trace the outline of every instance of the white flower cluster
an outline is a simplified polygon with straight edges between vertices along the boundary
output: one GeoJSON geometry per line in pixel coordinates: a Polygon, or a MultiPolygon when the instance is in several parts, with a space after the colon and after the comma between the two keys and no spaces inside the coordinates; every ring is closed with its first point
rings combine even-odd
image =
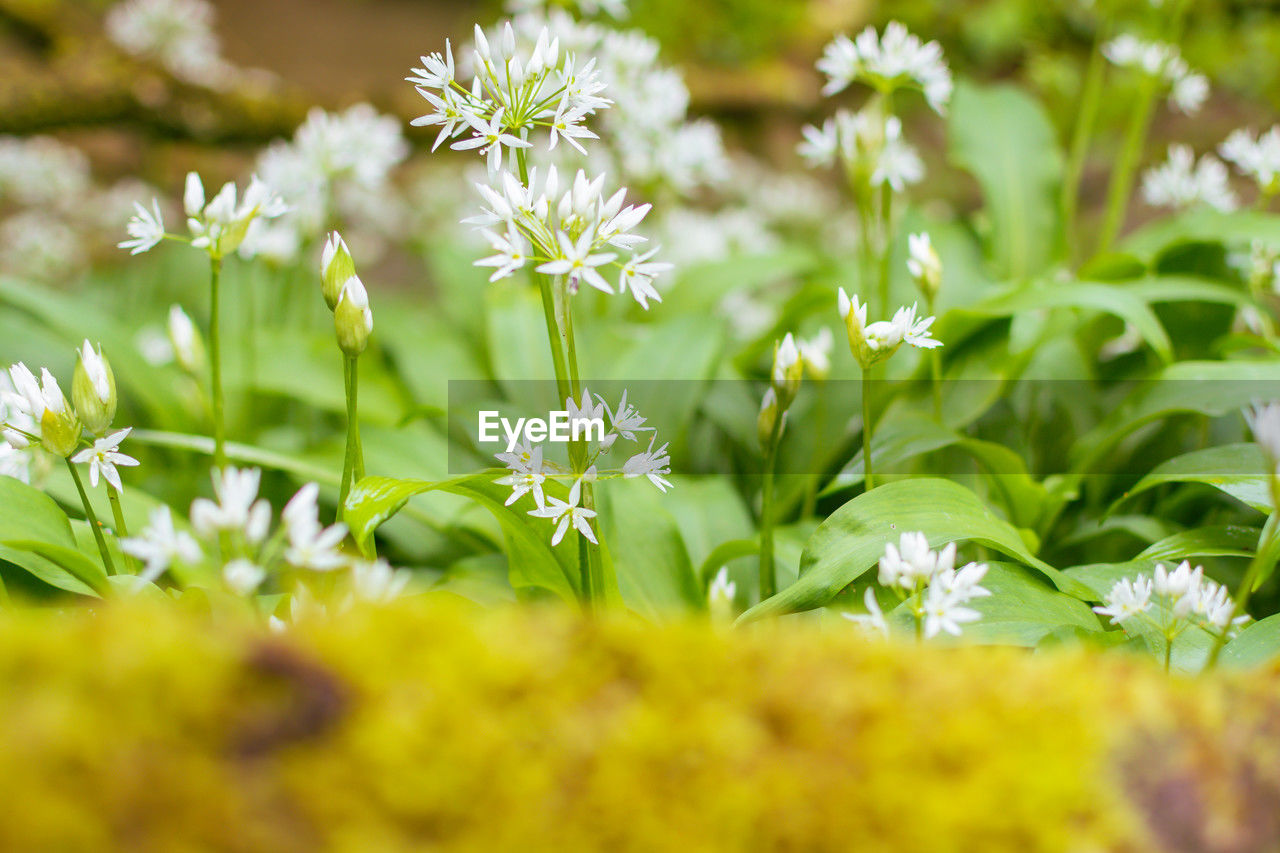
{"type": "Polygon", "coordinates": [[[502,28],[494,49],[478,24],[475,29],[475,43],[471,52],[472,82],[469,88],[459,84],[451,47],[447,41],[445,52],[421,57],[423,67],[414,69],[409,80],[433,110],[411,122],[416,126],[440,126],[433,150],[445,140],[470,134],[450,146],[458,150],[477,149],[486,156],[491,173],[502,168],[504,150],[530,148],[529,136],[537,127],[549,130],[549,150],[562,138],[579,152],[586,152],[579,140],[597,138],[582,122],[612,102],[600,95],[604,88],[594,59],[580,64],[573,53],[563,50],[544,28],[531,51],[518,50],[514,28],[508,23],[502,28]]]}
{"type": "Polygon", "coordinates": [[[597,515],[594,510],[581,506],[582,483],[611,479],[647,479],[663,494],[673,485],[664,477],[670,474],[670,459],[667,442],[655,449],[656,437],[653,426],[645,426],[646,420],[629,402],[625,390],[617,407],[612,409],[598,394],[594,402],[588,389],[584,389],[580,400],[569,399],[565,402],[570,424],[599,420],[608,424],[608,429],[600,440],[589,441],[583,470],[576,472],[544,457],[544,445],[531,446],[525,442],[512,451],[497,454],[496,458],[511,472],[495,481],[513,489],[505,504],[510,506],[529,494],[536,506],[528,514],[550,520],[556,525],[551,545],[558,545],[571,526],[592,542],[597,542],[589,521],[597,515]],[[618,468],[599,468],[598,464],[601,458],[610,452],[620,438],[640,445],[642,436],[645,432],[653,433],[645,450],[633,454],[618,468]],[[573,481],[566,501],[545,493],[544,486],[549,481],[573,481]]]}
{"type": "Polygon", "coordinates": [[[916,305],[898,308],[891,320],[867,323],[867,305],[859,303],[857,295],[850,298],[842,288],[838,288],[838,309],[845,322],[852,354],[864,370],[894,354],[903,343],[917,348],[928,349],[942,346],[941,342],[931,337],[930,328],[935,321],[935,317],[918,317],[916,305]]]}
{"type": "Polygon", "coordinates": [[[12,477],[26,483],[31,481],[30,455],[9,440],[10,433],[23,441],[27,441],[18,430],[30,432],[31,420],[19,406],[15,390],[7,371],[0,371],[0,426],[3,430],[0,434],[5,440],[0,443],[0,476],[12,477]],[[17,426],[17,431],[6,427],[11,423],[17,426]]]}
{"type": "Polygon", "coordinates": [[[218,39],[213,29],[214,9],[206,0],[123,0],[109,11],[105,20],[106,33],[112,42],[131,55],[156,61],[176,77],[190,83],[216,88],[226,82],[232,70],[222,57],[218,39]]]}
{"type": "MultiPolygon", "coordinates": [[[[227,182],[212,200],[206,202],[204,186],[198,174],[192,171],[187,175],[184,196],[184,206],[191,245],[208,253],[211,258],[219,259],[235,251],[241,246],[254,222],[259,219],[272,219],[284,214],[289,208],[273,189],[254,176],[239,202],[235,182],[227,182]]],[[[154,199],[150,210],[137,203],[135,214],[126,227],[128,238],[117,246],[136,255],[150,250],[165,238],[184,239],[166,232],[158,201],[154,199]]]]}
{"type": "Polygon", "coordinates": [[[614,105],[598,117],[602,140],[588,152],[592,169],[618,175],[625,181],[645,187],[648,192],[662,187],[684,195],[702,186],[718,185],[728,177],[729,166],[719,130],[712,121],[688,119],[690,95],[680,72],[659,62],[659,43],[639,30],[618,31],[602,25],[578,22],[559,9],[545,16],[524,15],[514,22],[518,42],[533,45],[545,27],[563,47],[579,55],[596,57],[600,78],[614,105]]]}
{"type": "MultiPolygon", "coordinates": [[[[319,521],[318,486],[305,484],[289,501],[281,513],[281,528],[273,534],[271,505],[259,496],[261,470],[228,468],[212,476],[215,499],[197,498],[191,505],[189,530],[177,525],[167,505],[153,510],[147,526],[139,536],[122,540],[122,551],[145,562],[138,585],[154,582],[171,569],[215,572],[230,591],[239,595],[250,596],[272,576],[289,569],[328,573],[349,568],[356,586],[373,586],[369,576],[385,577],[391,569],[383,564],[369,564],[340,550],[348,528],[340,523],[326,527],[319,521]]],[[[394,584],[377,585],[383,591],[393,586],[398,593],[405,581],[392,578],[394,584]]]]}
{"type": "MultiPolygon", "coordinates": [[[[956,636],[962,633],[961,625],[979,620],[982,614],[966,606],[973,599],[991,595],[990,591],[979,585],[989,569],[986,564],[970,563],[959,569],[955,569],[956,545],[950,542],[940,551],[932,551],[923,532],[901,533],[898,546],[890,542],[879,562],[878,582],[904,602],[916,620],[921,637],[928,639],[944,632],[956,636]]],[[[846,618],[887,635],[889,628],[875,595],[874,588],[868,587],[864,600],[868,611],[865,615],[843,614],[846,618]]]]}
{"type": "Polygon", "coordinates": [[[0,138],[0,203],[13,203],[25,206],[63,205],[79,203],[90,189],[91,179],[88,158],[79,150],[47,137],[24,138],[5,136],[0,138]]]}
{"type": "Polygon", "coordinates": [[[884,117],[877,108],[867,107],[860,111],[839,110],[833,118],[828,118],[820,128],[810,125],[802,129],[804,138],[797,150],[814,167],[831,167],[838,161],[850,176],[866,180],[872,188],[887,185],[899,193],[907,186],[920,182],[924,176],[923,164],[915,148],[903,139],[901,121],[895,116],[884,117]]]}
{"type": "Polygon", "coordinates": [[[1256,136],[1249,130],[1239,129],[1230,134],[1218,149],[1223,158],[1235,165],[1239,172],[1255,181],[1261,192],[1268,197],[1280,190],[1280,124],[1256,136]]]}
{"type": "MultiPolygon", "coordinates": [[[[273,188],[290,208],[290,215],[272,223],[254,222],[240,253],[284,262],[296,259],[302,246],[317,239],[335,221],[362,225],[380,235],[398,236],[396,228],[403,217],[388,181],[392,171],[407,158],[409,147],[397,118],[380,114],[369,104],[357,104],[340,113],[313,109],[290,141],[274,143],[259,156],[255,170],[265,184],[273,188]]],[[[368,255],[368,243],[376,243],[373,233],[360,241],[362,251],[368,255]]]]}
{"type": "Polygon", "coordinates": [[[1184,209],[1198,205],[1205,205],[1221,211],[1232,211],[1238,206],[1238,201],[1229,184],[1228,170],[1223,162],[1211,154],[1205,154],[1197,161],[1191,148],[1185,145],[1176,144],[1169,147],[1167,162],[1145,172],[1142,184],[1142,196],[1148,205],[1184,209]]]}
{"type": "Polygon", "coordinates": [[[1130,34],[1124,34],[1106,43],[1102,49],[1104,56],[1112,63],[1120,67],[1134,69],[1150,77],[1163,80],[1170,88],[1169,103],[1183,113],[1189,115],[1196,114],[1207,98],[1209,89],[1208,80],[1204,75],[1191,71],[1177,47],[1166,43],[1144,40],[1130,34]]]}
{"type": "Polygon", "coordinates": [[[872,27],[867,27],[854,40],[841,33],[826,48],[816,68],[828,77],[822,93],[828,96],[838,93],[854,82],[861,82],[885,93],[904,87],[920,88],[931,107],[940,114],[944,113],[953,90],[951,74],[943,58],[941,47],[936,41],[923,42],[898,21],[888,23],[882,36],[872,27]]]}
{"type": "Polygon", "coordinates": [[[499,190],[482,183],[475,184],[485,201],[481,215],[463,221],[478,226],[497,254],[477,261],[475,265],[496,267],[490,282],[510,276],[530,262],[538,273],[565,277],[569,292],[574,293],[584,283],[608,293],[616,292],[600,271],[603,266],[617,269],[618,292],[628,292],[647,310],[649,300],[662,301],[652,282],[656,277],[670,268],[670,264],[651,261],[656,249],[619,261],[617,250],[630,251],[647,239],[633,232],[650,210],[650,204],[624,206],[626,189],[621,189],[606,198],[604,194],[604,174],[590,180],[582,170],[562,193],[557,170],[549,166],[540,184],[536,168],[527,186],[509,171],[498,175],[499,190]]]}
{"type": "Polygon", "coordinates": [[[1098,614],[1109,616],[1112,625],[1127,623],[1139,617],[1145,617],[1154,624],[1169,643],[1188,626],[1199,625],[1210,631],[1233,633],[1250,618],[1246,615],[1235,617],[1235,603],[1224,586],[1204,577],[1202,566],[1193,567],[1185,560],[1170,572],[1163,564],[1156,564],[1153,578],[1145,574],[1117,581],[1102,605],[1093,608],[1098,614]],[[1156,617],[1148,616],[1154,609],[1156,617]]]}
{"type": "Polygon", "coordinates": [[[767,451],[776,444],[785,429],[788,412],[798,393],[804,372],[819,381],[826,379],[830,371],[830,351],[833,344],[833,336],[829,328],[823,326],[812,338],[796,340],[790,332],[779,342],[775,343],[773,363],[770,375],[770,385],[763,397],[757,424],[758,438],[762,447],[767,451]]]}

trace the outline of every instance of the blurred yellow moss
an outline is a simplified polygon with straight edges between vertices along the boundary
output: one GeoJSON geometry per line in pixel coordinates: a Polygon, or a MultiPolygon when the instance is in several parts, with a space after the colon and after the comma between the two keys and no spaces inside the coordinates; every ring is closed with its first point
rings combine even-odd
{"type": "Polygon", "coordinates": [[[735,634],[692,623],[657,627],[615,617],[593,622],[560,610],[480,611],[449,602],[420,600],[302,625],[282,635],[157,605],[115,605],[69,614],[14,612],[0,616],[0,797],[9,806],[0,825],[0,849],[255,850],[740,850],[749,849],[937,851],[1272,850],[1280,796],[1280,733],[1275,673],[1259,673],[1231,680],[1171,681],[1141,661],[1069,653],[1038,655],[986,649],[922,649],[871,644],[849,633],[775,624],[735,634]]]}

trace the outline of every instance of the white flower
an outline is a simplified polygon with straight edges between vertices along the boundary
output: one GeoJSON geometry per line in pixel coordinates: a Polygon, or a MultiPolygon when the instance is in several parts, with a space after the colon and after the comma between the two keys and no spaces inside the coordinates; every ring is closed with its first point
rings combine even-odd
{"type": "Polygon", "coordinates": [[[646,477],[664,494],[667,490],[672,484],[660,475],[670,475],[670,457],[667,451],[668,443],[665,443],[655,451],[651,448],[655,439],[651,441],[648,449],[629,458],[624,464],[623,468],[624,478],[631,478],[646,477]]]}
{"type": "Polygon", "coordinates": [[[1171,207],[1181,209],[1202,204],[1224,212],[1237,208],[1237,201],[1230,187],[1226,166],[1212,154],[1203,155],[1197,163],[1191,149],[1184,145],[1170,145],[1167,162],[1146,172],[1142,184],[1143,199],[1150,205],[1171,207]]]}
{"type": "Polygon", "coordinates": [[[30,208],[64,208],[82,205],[92,189],[92,177],[88,158],[81,150],[51,137],[43,136],[30,137],[0,136],[0,199],[30,208]]]}
{"type": "Polygon", "coordinates": [[[348,561],[338,548],[347,534],[347,526],[341,522],[324,529],[319,520],[318,497],[318,487],[314,482],[303,486],[286,505],[281,513],[289,543],[285,553],[285,560],[294,566],[319,571],[329,571],[343,567],[348,561]]]}
{"type": "Polygon", "coordinates": [[[457,150],[480,149],[482,154],[487,154],[487,162],[490,172],[497,172],[502,166],[503,144],[510,148],[530,148],[531,144],[503,131],[502,118],[504,109],[500,108],[490,119],[486,120],[470,114],[463,117],[474,130],[475,136],[455,143],[450,147],[457,150]]]}
{"type": "Polygon", "coordinates": [[[126,231],[129,238],[117,244],[118,248],[129,249],[131,254],[135,255],[146,252],[163,240],[166,235],[163,219],[157,200],[153,199],[150,210],[135,202],[135,213],[126,226],[126,231]]]}
{"type": "Polygon", "coordinates": [[[575,243],[566,233],[562,231],[557,234],[559,251],[553,259],[537,267],[537,271],[549,275],[567,275],[570,293],[576,292],[580,283],[584,281],[588,284],[606,293],[614,293],[613,289],[596,268],[612,261],[616,258],[616,253],[591,253],[594,246],[596,235],[589,231],[582,234],[575,243]]]}
{"type": "Polygon", "coordinates": [[[1280,189],[1280,124],[1255,137],[1249,130],[1239,129],[1230,134],[1218,149],[1224,159],[1234,164],[1241,173],[1253,179],[1264,193],[1271,194],[1280,189]]]}
{"type": "Polygon", "coordinates": [[[111,382],[107,367],[101,353],[101,348],[95,349],[86,338],[79,351],[80,359],[95,395],[103,404],[108,403],[111,396],[111,382]]]}
{"type": "Polygon", "coordinates": [[[0,475],[14,478],[25,483],[30,483],[30,456],[6,443],[0,443],[0,475]]]}
{"type": "Polygon", "coordinates": [[[979,585],[989,569],[986,564],[970,563],[957,570],[947,566],[941,566],[930,582],[931,587],[935,586],[955,598],[958,602],[963,603],[974,598],[990,596],[990,591],[979,585]]]}
{"type": "Polygon", "coordinates": [[[833,345],[834,337],[829,327],[824,326],[811,338],[797,340],[797,346],[806,370],[816,379],[821,380],[826,378],[830,371],[830,353],[833,345]]]}
{"type": "Polygon", "coordinates": [[[153,582],[173,564],[194,565],[204,559],[200,546],[190,534],[176,529],[170,509],[162,504],[151,512],[148,524],[140,536],[121,540],[121,548],[125,553],[144,561],[146,565],[139,577],[143,583],[153,582]]]}
{"type": "Polygon", "coordinates": [[[1124,34],[1105,44],[1102,49],[1104,56],[1116,66],[1135,69],[1148,76],[1161,79],[1170,87],[1170,102],[1177,109],[1189,115],[1199,110],[1208,94],[1208,80],[1201,75],[1191,71],[1175,46],[1161,42],[1145,41],[1129,34],[1124,34]]]}
{"type": "Polygon", "coordinates": [[[800,155],[814,167],[829,167],[834,165],[836,154],[840,146],[838,128],[834,119],[828,118],[820,128],[808,125],[802,129],[803,140],[798,148],[800,155]]]}
{"type": "Polygon", "coordinates": [[[1094,612],[1111,617],[1111,624],[1119,624],[1150,610],[1152,605],[1151,598],[1153,587],[1151,579],[1141,575],[1132,580],[1126,578],[1116,582],[1109,594],[1106,596],[1104,605],[1093,607],[1094,612]]]}
{"type": "Polygon", "coordinates": [[[941,260],[933,246],[929,233],[909,234],[908,241],[909,257],[907,262],[908,270],[918,288],[929,298],[935,297],[940,288],[943,272],[941,260]]]}
{"type": "Polygon", "coordinates": [[[266,571],[250,560],[243,558],[238,558],[227,563],[223,568],[222,576],[225,583],[234,593],[243,596],[247,596],[253,593],[262,583],[266,577],[266,571]]]}
{"type": "Polygon", "coordinates": [[[527,493],[531,493],[538,508],[544,506],[543,486],[549,473],[543,461],[543,451],[541,446],[529,449],[526,444],[521,453],[508,453],[498,454],[497,458],[505,463],[512,473],[493,482],[512,487],[512,493],[504,503],[509,507],[527,493]]]}
{"type": "Polygon", "coordinates": [[[902,341],[916,348],[930,349],[942,346],[941,342],[931,337],[930,328],[935,320],[935,317],[917,317],[917,308],[915,304],[911,306],[899,308],[893,319],[893,324],[899,328],[902,341]]]}
{"type": "Polygon", "coordinates": [[[397,598],[404,590],[411,578],[410,572],[394,569],[384,560],[380,559],[375,561],[355,561],[351,567],[352,592],[355,599],[373,603],[387,603],[397,598]]]}
{"type": "Polygon", "coordinates": [[[71,462],[79,464],[88,463],[90,467],[89,476],[91,485],[96,488],[100,476],[118,492],[123,489],[117,466],[133,467],[140,464],[138,460],[118,451],[119,444],[128,436],[133,428],[125,428],[95,441],[93,447],[84,449],[71,458],[71,462]]]}
{"type": "Polygon", "coordinates": [[[239,469],[229,467],[220,473],[215,470],[212,478],[217,502],[202,498],[194,500],[191,507],[191,526],[202,539],[216,539],[221,532],[239,533],[250,544],[260,544],[266,537],[271,521],[271,509],[267,501],[256,499],[262,471],[255,469],[239,469]]]}
{"type": "Polygon", "coordinates": [[[624,389],[622,397],[616,409],[611,409],[601,396],[597,395],[597,399],[607,412],[612,431],[630,441],[637,441],[636,432],[653,431],[653,427],[644,425],[647,419],[632,405],[627,400],[628,392],[624,389]]]}
{"type": "Polygon", "coordinates": [[[475,266],[491,266],[496,268],[494,273],[489,278],[490,283],[509,276],[516,270],[522,268],[529,259],[528,242],[512,227],[504,234],[500,234],[488,229],[481,229],[481,233],[490,243],[496,254],[476,261],[475,266]]]}
{"type": "Polygon", "coordinates": [[[652,284],[657,276],[672,269],[674,264],[666,262],[651,262],[650,259],[659,251],[656,247],[645,253],[633,257],[622,265],[619,276],[619,287],[628,290],[636,301],[647,311],[650,300],[661,302],[661,296],[652,284]]]}
{"type": "Polygon", "coordinates": [[[892,320],[867,323],[867,306],[859,303],[857,296],[849,297],[841,287],[838,291],[838,308],[844,320],[852,352],[864,370],[894,354],[903,343],[919,348],[935,348],[943,344],[930,336],[930,329],[935,318],[931,317],[917,318],[915,305],[899,308],[892,320]]]}
{"type": "Polygon", "coordinates": [[[727,566],[722,566],[714,577],[708,589],[708,607],[713,619],[717,621],[728,621],[732,619],[734,612],[734,602],[737,590],[735,582],[729,580],[727,566]]]}
{"type": "Polygon", "coordinates": [[[867,610],[867,614],[855,614],[847,612],[842,612],[842,616],[860,627],[869,633],[875,633],[887,638],[889,634],[889,626],[879,605],[872,587],[867,587],[864,596],[864,601],[867,610]]]}
{"type": "Polygon", "coordinates": [[[549,519],[557,524],[551,542],[552,546],[559,545],[570,525],[594,545],[598,543],[589,521],[596,516],[596,511],[580,507],[582,479],[577,479],[570,490],[567,502],[551,496],[546,497],[547,505],[530,511],[528,515],[549,519]]]}
{"type": "Polygon", "coordinates": [[[135,56],[154,59],[176,76],[188,82],[215,87],[223,83],[230,70],[220,55],[220,47],[213,28],[214,8],[203,0],[125,0],[112,7],[105,18],[106,34],[118,47],[135,56]]]}
{"type": "Polygon", "coordinates": [[[1273,466],[1280,464],[1280,402],[1270,402],[1268,403],[1256,403],[1244,411],[1244,417],[1254,436],[1255,440],[1273,466]]]}
{"type": "Polygon", "coordinates": [[[167,327],[174,356],[182,367],[189,372],[195,373],[203,369],[203,348],[199,341],[198,333],[193,322],[180,306],[175,304],[170,307],[167,327]]]}
{"type": "Polygon", "coordinates": [[[927,538],[923,532],[903,532],[899,538],[899,544],[887,543],[885,553],[879,561],[879,583],[887,587],[898,587],[909,590],[916,589],[918,585],[926,583],[941,571],[953,569],[957,547],[954,542],[947,544],[940,553],[930,550],[927,538]]]}
{"type": "Polygon", "coordinates": [[[872,27],[868,27],[853,40],[840,34],[826,48],[816,67],[829,78],[823,89],[823,95],[833,95],[856,80],[885,92],[903,86],[914,86],[922,91],[931,107],[940,114],[944,113],[953,88],[950,72],[943,59],[941,48],[937,42],[924,43],[897,21],[887,24],[882,37],[872,27]]]}
{"type": "Polygon", "coordinates": [[[871,180],[872,186],[881,186],[887,184],[896,192],[902,192],[908,184],[920,183],[924,175],[923,164],[915,149],[903,139],[900,119],[891,115],[885,122],[883,147],[880,152],[871,180]]]}
{"type": "Polygon", "coordinates": [[[1203,581],[1203,568],[1198,566],[1193,570],[1189,562],[1185,560],[1170,573],[1163,564],[1157,564],[1154,571],[1153,594],[1179,600],[1175,604],[1175,615],[1186,615],[1193,605],[1194,594],[1198,592],[1203,581]]]}
{"type": "Polygon", "coordinates": [[[924,595],[923,608],[924,619],[923,632],[925,639],[932,638],[943,631],[956,637],[962,633],[961,624],[975,621],[981,618],[980,612],[964,606],[961,598],[947,590],[942,584],[930,584],[924,595]]]}
{"type": "Polygon", "coordinates": [[[256,176],[251,177],[249,185],[239,200],[235,182],[227,182],[206,205],[203,185],[198,173],[188,173],[184,195],[184,207],[193,247],[204,249],[213,258],[220,258],[238,249],[255,221],[277,218],[290,209],[279,195],[256,176]]]}

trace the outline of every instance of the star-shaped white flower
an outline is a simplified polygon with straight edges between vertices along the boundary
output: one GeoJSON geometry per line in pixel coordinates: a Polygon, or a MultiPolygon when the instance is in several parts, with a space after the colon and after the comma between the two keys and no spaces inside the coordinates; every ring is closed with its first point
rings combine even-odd
{"type": "Polygon", "coordinates": [[[117,466],[131,467],[140,465],[138,460],[118,451],[119,444],[131,433],[131,426],[96,440],[93,447],[82,450],[73,457],[71,461],[78,464],[88,463],[90,467],[89,474],[91,486],[97,487],[100,476],[118,492],[122,490],[122,484],[117,466]]]}
{"type": "MultiPolygon", "coordinates": [[[[576,480],[570,490],[567,502],[551,496],[546,497],[547,505],[530,511],[528,515],[549,519],[557,524],[551,542],[552,546],[559,545],[570,525],[594,545],[598,543],[589,521],[596,516],[597,512],[579,506],[581,491],[582,478],[576,480]]],[[[586,478],[594,476],[594,468],[582,476],[586,478]]]]}

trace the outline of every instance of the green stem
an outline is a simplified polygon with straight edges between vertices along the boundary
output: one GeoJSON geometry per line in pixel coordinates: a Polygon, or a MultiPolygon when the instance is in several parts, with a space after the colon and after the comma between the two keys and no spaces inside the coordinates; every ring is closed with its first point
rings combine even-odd
{"type": "Polygon", "coordinates": [[[864,489],[868,492],[874,488],[871,446],[872,442],[871,395],[871,382],[868,369],[864,368],[861,376],[862,414],[863,421],[862,430],[862,440],[864,459],[864,489]]]}
{"type": "Polygon", "coordinates": [[[1107,61],[1101,51],[1101,45],[1105,43],[1104,28],[1100,27],[1094,42],[1087,70],[1079,108],[1073,132],[1068,163],[1064,179],[1061,203],[1061,213],[1064,242],[1069,260],[1073,259],[1078,249],[1075,225],[1078,207],[1080,187],[1085,163],[1093,134],[1099,109],[1107,61]]]}
{"type": "Polygon", "coordinates": [[[105,570],[108,575],[116,575],[116,570],[99,522],[93,509],[79,473],[69,457],[65,461],[81,498],[86,517],[91,528],[104,565],[105,570]]]}
{"type": "MultiPolygon", "coordinates": [[[[1235,604],[1229,621],[1215,640],[1205,670],[1210,670],[1215,667],[1222,651],[1228,640],[1228,633],[1237,618],[1246,612],[1251,595],[1265,573],[1274,567],[1276,546],[1280,538],[1280,512],[1273,512],[1268,518],[1261,533],[1255,554],[1248,567],[1235,594],[1235,604]]],[[[1273,476],[1272,492],[1280,491],[1276,487],[1273,476]]]]}
{"type": "MultiPolygon", "coordinates": [[[[941,425],[943,421],[943,407],[942,390],[941,357],[940,348],[935,347],[929,350],[927,356],[929,363],[930,378],[934,411],[936,418],[941,425]]],[[[928,315],[936,317],[935,305],[936,301],[935,297],[926,299],[928,315]]]]}
{"type": "Polygon", "coordinates": [[[214,467],[221,471],[226,467],[227,461],[225,449],[225,410],[222,381],[221,339],[220,332],[220,285],[222,266],[222,258],[211,258],[210,317],[210,351],[214,441],[214,467]]]}
{"type": "Polygon", "coordinates": [[[362,449],[359,433],[358,406],[358,356],[344,356],[344,381],[346,397],[347,431],[343,470],[340,488],[338,515],[339,521],[344,517],[347,498],[351,488],[363,475],[362,449]]]}
{"type": "Polygon", "coordinates": [[[1096,254],[1102,254],[1110,249],[1119,233],[1125,218],[1136,171],[1146,139],[1154,109],[1159,79],[1149,74],[1143,81],[1125,135],[1119,159],[1112,173],[1109,189],[1106,214],[1096,254]]]}
{"type": "MultiPolygon", "coordinates": [[[[112,511],[115,524],[115,531],[118,538],[128,537],[128,533],[119,492],[110,483],[106,484],[108,498],[112,511]]],[[[136,569],[137,561],[131,557],[125,557],[131,567],[136,569]]]]}
{"type": "Polygon", "coordinates": [[[769,444],[765,453],[762,486],[762,498],[760,523],[761,539],[759,558],[759,580],[760,600],[765,601],[777,593],[777,582],[774,564],[774,480],[777,455],[781,431],[782,414],[780,411],[773,426],[769,444]]]}
{"type": "Polygon", "coordinates": [[[890,264],[893,238],[892,223],[893,189],[886,182],[881,189],[881,201],[880,210],[881,216],[878,291],[881,316],[889,317],[894,309],[890,303],[890,264]]]}

